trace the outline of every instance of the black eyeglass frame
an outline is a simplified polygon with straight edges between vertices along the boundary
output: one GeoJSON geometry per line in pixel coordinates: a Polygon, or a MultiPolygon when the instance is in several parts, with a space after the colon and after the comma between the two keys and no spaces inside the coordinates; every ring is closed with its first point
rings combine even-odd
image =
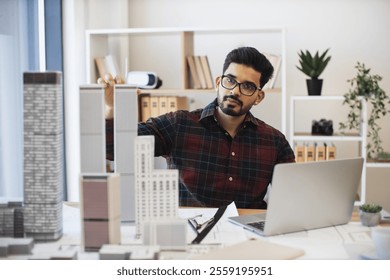
{"type": "Polygon", "coordinates": [[[228,90],[232,90],[238,86],[241,94],[247,96],[251,96],[258,90],[260,90],[261,92],[262,88],[261,87],[257,87],[254,83],[249,83],[255,86],[255,88],[251,95],[243,93],[241,89],[241,85],[246,84],[248,84],[248,82],[242,83],[236,82],[238,81],[234,78],[228,75],[222,75],[221,77],[221,81],[220,83],[222,87],[228,90]],[[235,84],[233,87],[229,88],[228,88],[222,84],[224,83],[222,82],[224,78],[228,78],[234,80],[235,84]]]}
{"type": "Polygon", "coordinates": [[[200,223],[195,219],[202,216],[202,214],[199,215],[196,215],[198,216],[188,218],[188,221],[192,228],[199,234],[200,234],[202,230],[208,226],[214,221],[214,217],[211,217],[211,218],[207,220],[202,223],[200,223]]]}

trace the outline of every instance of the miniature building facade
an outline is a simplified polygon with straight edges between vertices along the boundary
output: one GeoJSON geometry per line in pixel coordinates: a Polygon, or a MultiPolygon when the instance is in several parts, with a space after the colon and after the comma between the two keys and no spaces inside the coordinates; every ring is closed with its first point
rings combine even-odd
{"type": "Polygon", "coordinates": [[[62,236],[62,208],[64,185],[64,154],[63,115],[63,101],[62,76],[60,72],[28,72],[24,74],[24,229],[27,237],[32,237],[36,240],[56,240],[62,236]]]}
{"type": "Polygon", "coordinates": [[[134,165],[134,140],[138,134],[138,109],[133,105],[138,103],[138,98],[137,89],[128,85],[118,84],[114,86],[114,159],[115,173],[119,173],[121,178],[122,210],[122,221],[135,221],[135,206],[134,165]]]}
{"type": "Polygon", "coordinates": [[[106,143],[105,138],[104,99],[104,90],[101,86],[95,85],[89,85],[87,86],[80,87],[80,160],[80,167],[81,173],[106,173],[106,143]]]}
{"type": "Polygon", "coordinates": [[[86,251],[91,250],[99,250],[102,245],[107,244],[120,244],[121,240],[120,230],[121,216],[121,205],[120,201],[121,197],[120,186],[120,178],[118,174],[82,174],[80,177],[80,202],[82,233],[82,243],[86,251]]]}
{"type": "Polygon", "coordinates": [[[135,140],[134,150],[135,152],[135,189],[136,229],[137,236],[142,235],[142,224],[148,221],[166,219],[164,220],[175,219],[178,217],[178,210],[179,204],[178,197],[179,193],[178,188],[178,170],[154,170],[154,136],[137,136],[135,140]]]}
{"type": "Polygon", "coordinates": [[[0,203],[0,237],[20,237],[20,238],[24,237],[23,211],[23,205],[22,201],[5,201],[0,203]]]}

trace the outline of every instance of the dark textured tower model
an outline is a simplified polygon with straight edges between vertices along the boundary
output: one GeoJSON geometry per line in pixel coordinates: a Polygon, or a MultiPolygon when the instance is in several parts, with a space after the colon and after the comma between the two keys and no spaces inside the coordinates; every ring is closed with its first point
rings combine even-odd
{"type": "Polygon", "coordinates": [[[64,151],[63,128],[63,101],[62,76],[60,72],[26,72],[24,75],[24,229],[27,237],[32,237],[36,240],[46,241],[47,240],[56,240],[62,236],[62,206],[64,186],[64,151]]]}

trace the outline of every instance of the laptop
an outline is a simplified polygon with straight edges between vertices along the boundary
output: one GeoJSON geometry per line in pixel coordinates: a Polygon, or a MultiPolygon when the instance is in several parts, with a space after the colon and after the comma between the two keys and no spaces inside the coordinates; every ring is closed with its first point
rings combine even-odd
{"type": "Polygon", "coordinates": [[[350,221],[357,192],[360,185],[362,171],[364,159],[360,157],[358,158],[340,159],[324,161],[297,163],[285,163],[276,165],[274,170],[268,204],[267,213],[244,215],[227,218],[229,221],[264,236],[276,235],[320,228],[344,224],[350,221]]]}

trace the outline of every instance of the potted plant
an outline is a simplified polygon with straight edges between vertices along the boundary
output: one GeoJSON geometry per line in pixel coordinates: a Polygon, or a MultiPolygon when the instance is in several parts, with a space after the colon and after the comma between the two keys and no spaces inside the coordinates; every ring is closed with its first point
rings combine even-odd
{"type": "Polygon", "coordinates": [[[379,224],[381,220],[381,213],[382,208],[380,205],[376,204],[367,203],[360,206],[359,207],[359,215],[362,225],[371,227],[379,224]]]}
{"type": "Polygon", "coordinates": [[[301,66],[295,66],[305,74],[311,78],[306,80],[309,95],[321,95],[323,80],[318,78],[324,70],[332,57],[327,55],[329,48],[320,55],[318,51],[313,56],[307,49],[305,52],[301,50],[298,54],[300,59],[299,62],[301,66]]]}
{"type": "Polygon", "coordinates": [[[390,100],[383,89],[379,85],[379,81],[382,81],[382,76],[371,74],[370,69],[365,67],[364,63],[357,62],[356,68],[357,70],[357,76],[347,81],[350,83],[350,89],[344,96],[343,104],[347,104],[350,107],[346,122],[340,124],[340,129],[343,133],[347,129],[359,129],[362,121],[360,117],[362,108],[361,99],[363,99],[369,104],[370,104],[367,122],[368,126],[367,137],[368,137],[367,152],[367,156],[369,159],[376,158],[383,152],[382,143],[379,134],[381,128],[378,124],[378,121],[390,111],[387,107],[390,105],[390,100]]]}

